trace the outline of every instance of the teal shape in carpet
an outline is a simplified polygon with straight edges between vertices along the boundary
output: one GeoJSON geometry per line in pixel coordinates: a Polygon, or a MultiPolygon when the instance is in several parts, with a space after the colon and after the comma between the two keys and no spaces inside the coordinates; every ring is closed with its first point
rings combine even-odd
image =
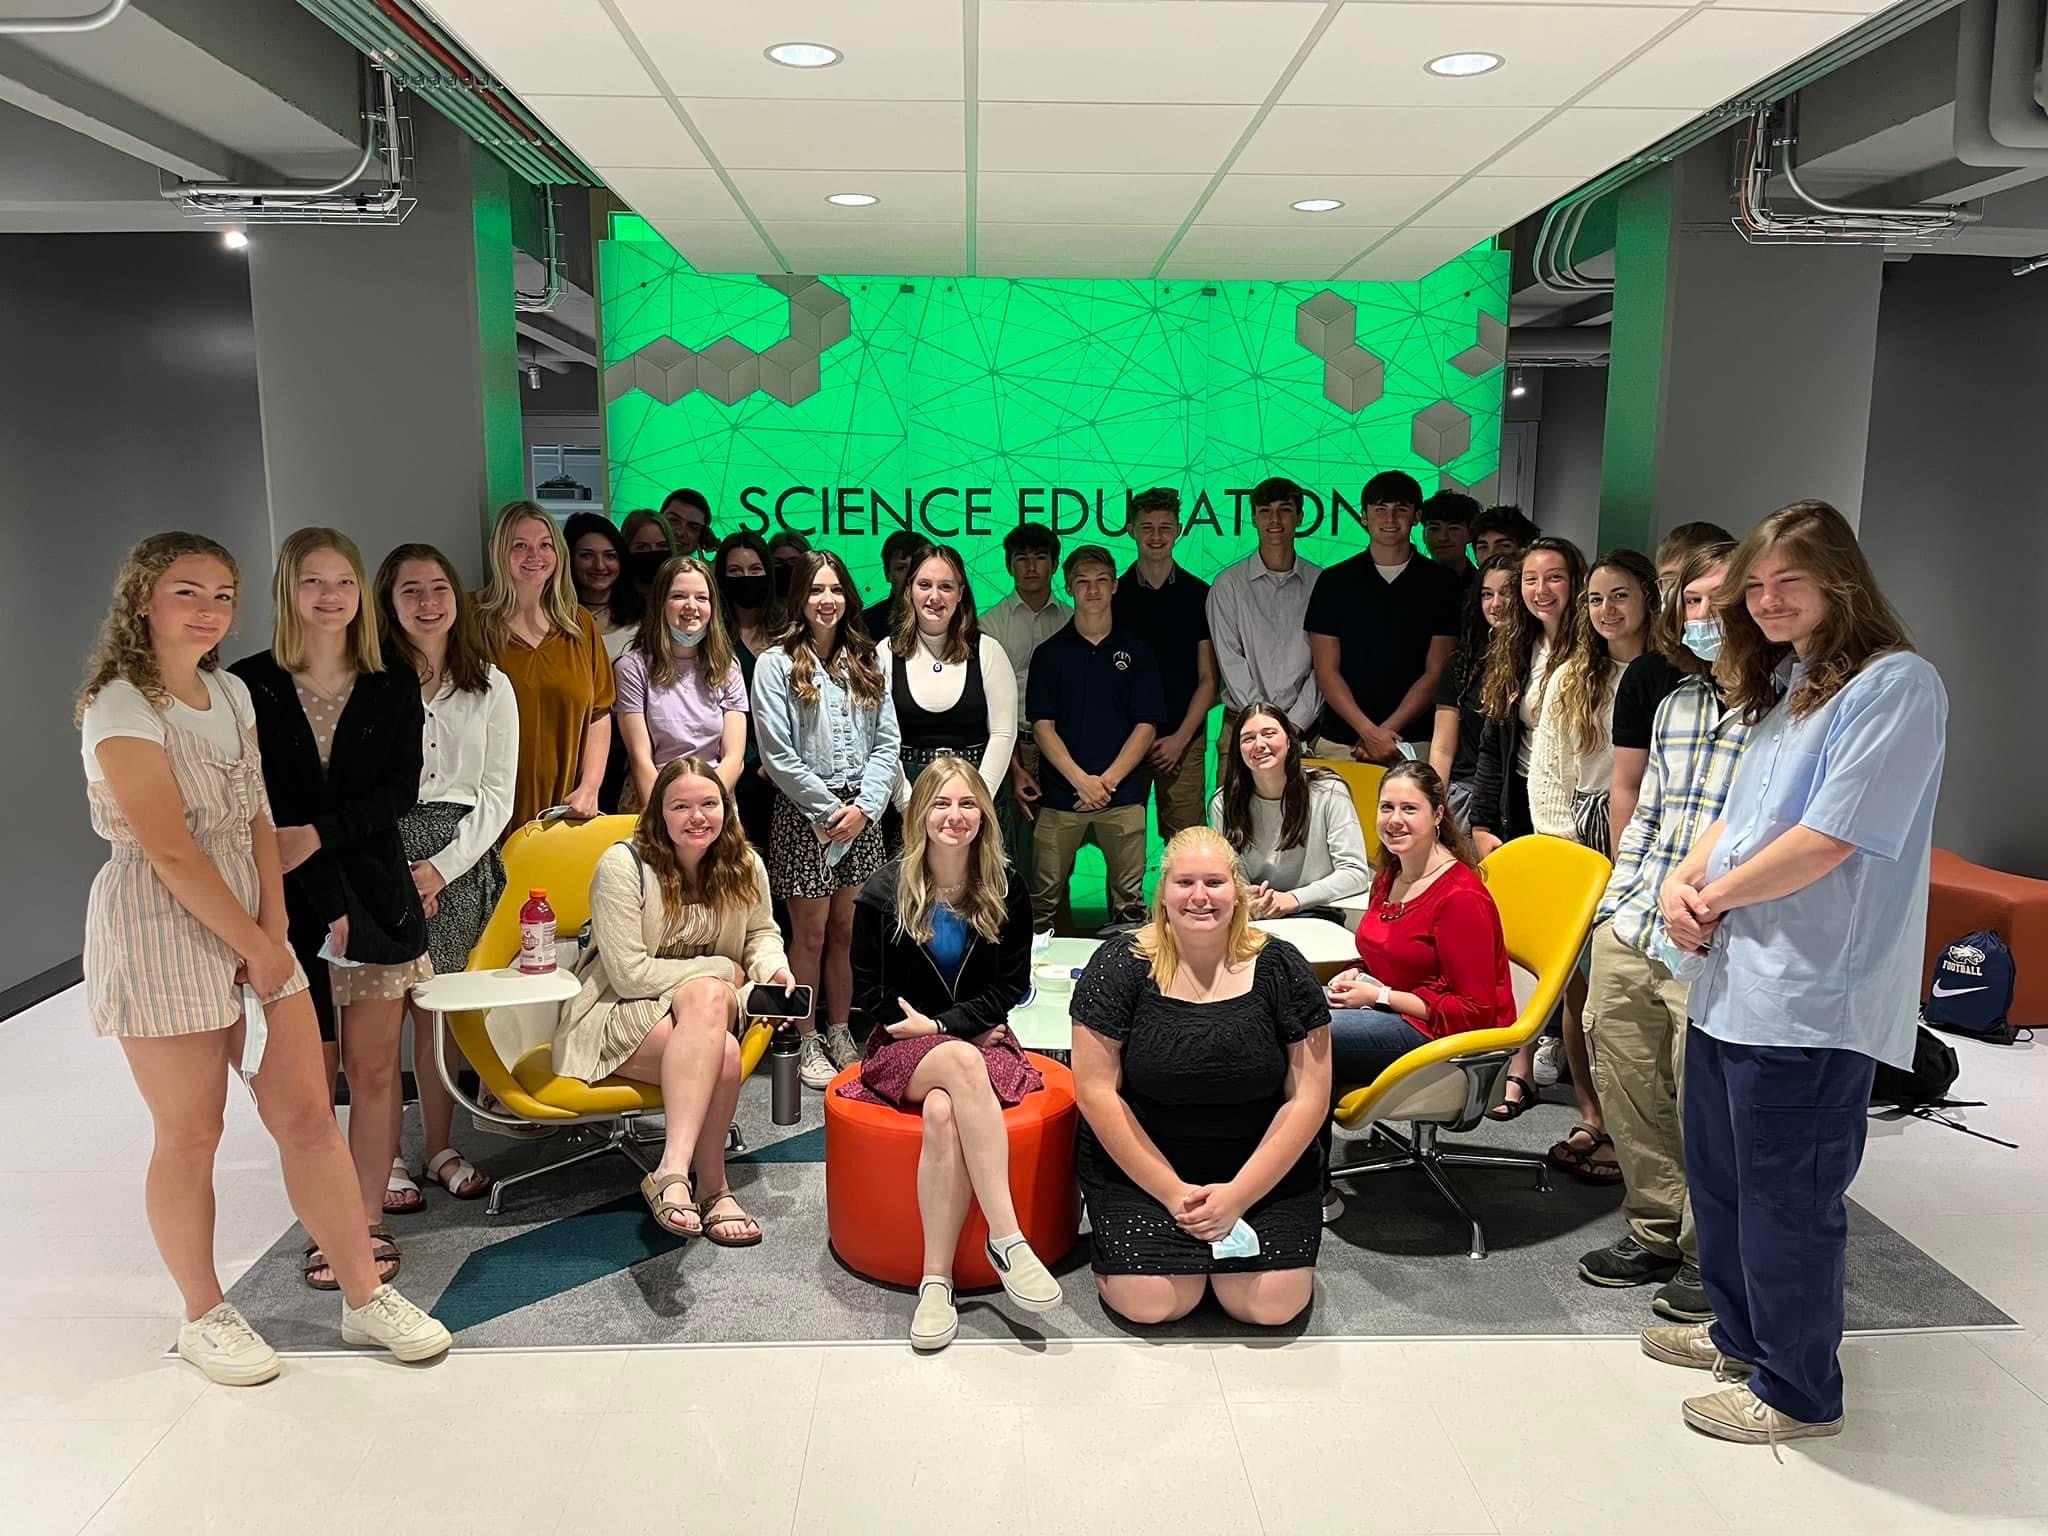
{"type": "Polygon", "coordinates": [[[434,1305],[433,1312],[452,1333],[460,1332],[680,1248],[682,1241],[661,1231],[638,1193],[545,1224],[473,1252],[462,1263],[434,1305]]]}
{"type": "Polygon", "coordinates": [[[824,1127],[820,1126],[777,1141],[758,1145],[743,1154],[729,1159],[731,1163],[750,1164],[789,1163],[816,1163],[824,1161],[824,1127]]]}

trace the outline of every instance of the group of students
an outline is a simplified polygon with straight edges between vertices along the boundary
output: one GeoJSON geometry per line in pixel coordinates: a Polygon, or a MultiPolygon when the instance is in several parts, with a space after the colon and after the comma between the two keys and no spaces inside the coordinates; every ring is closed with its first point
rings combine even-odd
{"type": "MultiPolygon", "coordinates": [[[[424,1198],[398,1154],[400,1025],[415,984],[464,964],[503,888],[500,840],[546,808],[637,810],[634,833],[600,859],[590,896],[594,956],[555,1036],[557,1070],[593,1082],[616,1073],[662,1085],[666,1146],[642,1193],[666,1231],[740,1248],[764,1236],[723,1176],[749,988],[809,984],[819,1003],[801,1029],[804,1081],[920,1113],[925,1261],[910,1338],[934,1350],[954,1335],[951,1256],[972,1197],[989,1219],[991,1260],[1019,1307],[1048,1311],[1061,1293],[1016,1224],[1000,1113],[1039,1085],[1005,1023],[1028,990],[1032,939],[1056,924],[1076,848],[1092,836],[1110,861],[1111,932],[1073,992],[1083,1182],[1102,1304],[1135,1323],[1181,1317],[1208,1293],[1241,1320],[1277,1325],[1308,1305],[1323,1219],[1332,1084],[1366,1082],[1421,1042],[1516,1017],[1505,944],[1479,861],[1498,842],[1532,833],[1579,839],[1617,861],[1564,1033],[1583,1122],[1551,1154],[1583,1177],[1626,1184],[1630,1234],[1580,1263],[1594,1284],[1663,1283],[1644,1348],[1679,1365],[1756,1370],[1750,1385],[1687,1405],[1692,1423],[1739,1438],[1833,1431],[1840,1419],[1842,1193],[1854,1171],[1872,1060],[1899,1061],[1906,944],[1924,885],[1946,703],[1834,509],[1803,502],[1770,517],[1738,547],[1717,528],[1684,528],[1657,553],[1585,558],[1508,508],[1484,514],[1386,474],[1367,486],[1368,550],[1324,573],[1296,555],[1300,492],[1278,479],[1255,492],[1258,549],[1207,586],[1174,563],[1175,493],[1136,497],[1130,570],[1093,544],[1065,556],[1069,608],[1051,595],[1057,537],[1025,526],[1005,540],[1015,592],[980,616],[956,550],[891,550],[891,595],[866,609],[836,553],[735,533],[710,550],[708,508],[683,531],[653,512],[563,529],[527,502],[499,514],[479,594],[430,546],[394,549],[371,580],[346,534],[301,529],[279,551],[271,649],[220,670],[240,580],[228,551],[189,533],[146,539],[125,561],[79,705],[93,823],[113,848],[88,908],[86,987],[95,1030],[121,1038],[157,1129],[147,1195],[151,1226],[187,1304],[179,1351],[218,1381],[267,1380],[276,1357],[223,1297],[212,1265],[210,1173],[230,1067],[250,1082],[307,1232],[306,1283],[343,1293],[345,1336],[414,1360],[447,1348],[447,1331],[391,1288],[402,1258],[383,1218],[424,1198]],[[1357,964],[1326,984],[1255,919],[1358,906],[1357,964]],[[1306,754],[1383,762],[1374,869],[1347,789],[1306,754]],[[1220,782],[1201,822],[1204,721],[1219,694],[1226,710],[1220,782]],[[1153,799],[1167,848],[1150,903],[1141,891],[1146,804],[1153,799]],[[337,1049],[351,1088],[346,1144],[331,1113],[337,1049]]],[[[490,1185],[451,1145],[449,1099],[431,1065],[418,1072],[431,1180],[466,1198],[490,1185]]],[[[1512,1119],[1536,1098],[1524,1060],[1494,1114],[1512,1119]]]]}

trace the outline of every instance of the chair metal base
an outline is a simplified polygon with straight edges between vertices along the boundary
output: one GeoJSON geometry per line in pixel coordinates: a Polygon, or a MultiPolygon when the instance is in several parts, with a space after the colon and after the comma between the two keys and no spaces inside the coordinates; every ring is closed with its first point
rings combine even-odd
{"type": "Polygon", "coordinates": [[[502,1193],[511,1186],[585,1162],[609,1153],[617,1153],[633,1164],[643,1176],[653,1171],[653,1165],[637,1150],[660,1136],[643,1134],[635,1123],[637,1116],[626,1116],[608,1122],[569,1125],[559,1133],[565,1144],[577,1147],[570,1154],[538,1167],[498,1177],[491,1188],[486,1209],[491,1217],[500,1214],[502,1193]]]}
{"type": "Polygon", "coordinates": [[[1540,1156],[1487,1147],[1440,1141],[1438,1124],[1427,1121],[1414,1122],[1413,1139],[1384,1125],[1375,1125],[1369,1141],[1384,1140],[1388,1149],[1367,1154],[1354,1162],[1330,1169],[1332,1181],[1409,1167],[1420,1168],[1441,1196],[1467,1221],[1470,1233],[1469,1256],[1474,1260],[1486,1258],[1488,1252],[1483,1229],[1444,1170],[1451,1166],[1524,1168],[1536,1172],[1538,1191],[1549,1192],[1548,1164],[1540,1156]]]}

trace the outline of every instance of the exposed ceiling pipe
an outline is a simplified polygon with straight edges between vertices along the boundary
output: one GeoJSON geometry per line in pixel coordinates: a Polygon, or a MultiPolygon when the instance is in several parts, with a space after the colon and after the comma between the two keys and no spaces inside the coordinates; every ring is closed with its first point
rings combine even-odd
{"type": "Polygon", "coordinates": [[[1953,141],[1956,158],[1966,165],[2003,169],[2048,167],[2048,118],[2028,95],[2032,80],[2042,61],[2042,26],[2038,0],[1968,0],[1959,15],[1953,141]]]}
{"type": "Polygon", "coordinates": [[[2016,277],[2022,277],[2043,269],[2048,269],[2048,253],[2015,263],[2011,274],[2016,277]]]}
{"type": "Polygon", "coordinates": [[[1745,239],[1761,243],[1834,243],[1885,244],[1893,241],[1937,238],[1978,220],[1977,212],[1960,206],[1932,204],[1909,207],[1864,207],[1826,202],[1807,193],[1798,179],[1793,153],[1797,143],[1795,102],[1775,111],[1762,107],[1753,115],[1744,138],[1744,162],[1736,180],[1734,225],[1745,239]],[[1788,186],[1805,207],[1788,212],[1772,205],[1769,188],[1774,171],[1784,176],[1788,186]]]}
{"type": "Polygon", "coordinates": [[[1611,325],[1595,326],[1533,326],[1512,328],[1509,333],[1507,358],[1511,365],[1535,367],[1558,366],[1597,366],[1607,363],[1611,352],[1611,325]]]}
{"type": "Polygon", "coordinates": [[[562,266],[556,206],[556,193],[553,186],[543,186],[541,191],[545,206],[544,212],[543,257],[546,277],[543,290],[537,294],[515,291],[515,311],[531,313],[546,313],[556,308],[562,295],[562,266]]]}
{"type": "Polygon", "coordinates": [[[51,18],[0,18],[0,35],[39,35],[88,33],[104,28],[120,17],[128,8],[131,0],[108,0],[101,10],[82,16],[51,18]]]}

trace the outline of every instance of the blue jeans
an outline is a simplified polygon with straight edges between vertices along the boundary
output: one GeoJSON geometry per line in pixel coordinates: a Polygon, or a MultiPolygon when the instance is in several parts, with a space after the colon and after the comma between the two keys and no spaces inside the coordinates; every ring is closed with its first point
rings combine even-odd
{"type": "Polygon", "coordinates": [[[1847,1216],[1845,1194],[1863,1157],[1875,1061],[1851,1050],[1748,1046],[1722,1042],[1691,1025],[1685,1042],[1684,1145],[1703,1285],[1716,1313],[1712,1339],[1723,1355],[1755,1365],[1749,1387],[1767,1404],[1806,1424],[1833,1421],[1843,1413],[1842,1376],[1837,1357],[1843,1330],[1847,1216]]]}
{"type": "Polygon", "coordinates": [[[1340,1085],[1358,1086],[1372,1082],[1385,1068],[1406,1053],[1427,1042],[1429,1037],[1398,1013],[1379,1009],[1332,1009],[1330,1026],[1334,1082],[1340,1085]]]}

